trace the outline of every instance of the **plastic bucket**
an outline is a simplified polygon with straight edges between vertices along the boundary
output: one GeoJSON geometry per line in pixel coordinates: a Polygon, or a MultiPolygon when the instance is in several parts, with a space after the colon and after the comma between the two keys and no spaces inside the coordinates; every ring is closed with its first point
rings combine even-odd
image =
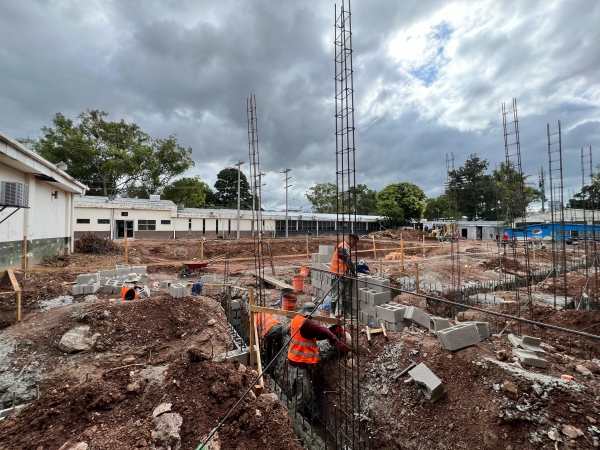
{"type": "Polygon", "coordinates": [[[295,311],[297,298],[296,295],[292,294],[284,294],[282,300],[282,309],[285,310],[291,311],[295,311]]]}
{"type": "Polygon", "coordinates": [[[303,266],[300,271],[300,276],[305,277],[307,277],[308,276],[310,272],[308,268],[303,266]]]}
{"type": "Polygon", "coordinates": [[[304,277],[299,275],[297,275],[293,277],[293,282],[292,284],[294,291],[299,292],[303,291],[304,287],[304,277]]]}

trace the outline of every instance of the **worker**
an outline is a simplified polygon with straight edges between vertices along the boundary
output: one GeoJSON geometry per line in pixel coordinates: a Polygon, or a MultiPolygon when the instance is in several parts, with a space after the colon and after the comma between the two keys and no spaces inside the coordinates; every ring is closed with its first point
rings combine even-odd
{"type": "Polygon", "coordinates": [[[281,350],[283,341],[283,328],[281,324],[273,315],[266,313],[255,313],[255,323],[257,328],[257,332],[262,342],[264,342],[266,356],[265,365],[269,364],[272,359],[281,350]]]}
{"type": "Polygon", "coordinates": [[[365,264],[364,260],[360,260],[356,268],[357,269],[357,273],[363,274],[370,275],[370,271],[369,266],[365,264]]]}
{"type": "Polygon", "coordinates": [[[359,237],[355,234],[349,234],[344,241],[340,243],[334,252],[329,273],[332,277],[331,302],[331,317],[342,317],[345,309],[350,313],[350,307],[347,306],[350,302],[350,280],[346,279],[347,276],[356,277],[357,273],[356,268],[351,258],[351,249],[355,247],[359,241],[359,237]]]}
{"type": "Polygon", "coordinates": [[[289,379],[293,403],[295,409],[301,409],[307,406],[312,406],[313,393],[312,388],[312,373],[319,360],[319,352],[317,341],[327,339],[333,346],[338,340],[337,336],[327,328],[318,324],[309,317],[318,315],[315,304],[307,301],[303,306],[301,311],[295,316],[290,325],[291,340],[288,351],[289,379]]]}

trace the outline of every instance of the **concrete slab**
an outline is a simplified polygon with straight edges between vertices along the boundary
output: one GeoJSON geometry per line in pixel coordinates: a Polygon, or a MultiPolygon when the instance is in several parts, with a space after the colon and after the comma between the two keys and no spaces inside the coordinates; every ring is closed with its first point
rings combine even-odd
{"type": "Polygon", "coordinates": [[[454,351],[476,344],[482,340],[475,324],[465,324],[463,323],[456,326],[445,329],[436,333],[442,347],[447,350],[454,351]]]}
{"type": "Polygon", "coordinates": [[[419,389],[425,396],[429,400],[433,403],[441,399],[446,393],[446,391],[441,381],[424,363],[420,363],[414,368],[408,372],[419,389]]]}
{"type": "Polygon", "coordinates": [[[519,349],[514,348],[512,351],[513,355],[515,356],[524,364],[540,368],[547,368],[548,362],[544,359],[539,357],[535,352],[527,350],[519,349]]]}

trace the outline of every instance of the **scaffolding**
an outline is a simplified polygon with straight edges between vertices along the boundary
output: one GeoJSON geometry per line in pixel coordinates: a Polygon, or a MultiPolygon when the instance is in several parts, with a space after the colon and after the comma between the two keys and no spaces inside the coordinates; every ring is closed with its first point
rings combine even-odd
{"type": "Polygon", "coordinates": [[[553,276],[552,276],[554,303],[554,308],[557,308],[557,300],[558,276],[562,272],[563,276],[564,308],[567,309],[567,273],[566,244],[564,210],[563,172],[562,157],[561,124],[562,122],[558,121],[558,131],[554,133],[550,133],[550,125],[547,123],[547,136],[549,168],[548,174],[550,186],[551,199],[550,203],[551,221],[553,227],[551,248],[553,276]],[[557,222],[559,226],[557,231],[557,222]]]}

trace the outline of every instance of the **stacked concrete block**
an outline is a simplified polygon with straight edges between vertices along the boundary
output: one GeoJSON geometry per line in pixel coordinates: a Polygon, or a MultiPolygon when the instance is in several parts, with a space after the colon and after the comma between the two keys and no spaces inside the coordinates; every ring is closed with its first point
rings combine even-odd
{"type": "Polygon", "coordinates": [[[171,284],[169,287],[170,291],[170,295],[175,298],[182,298],[186,297],[187,291],[187,286],[183,284],[171,284]]]}
{"type": "Polygon", "coordinates": [[[324,245],[319,245],[319,254],[322,255],[327,255],[332,257],[333,255],[335,250],[334,246],[324,245]]]}
{"type": "Polygon", "coordinates": [[[454,351],[476,344],[482,340],[477,327],[475,324],[469,324],[461,323],[461,324],[437,332],[437,336],[442,347],[447,350],[454,351]]]}
{"type": "Polygon", "coordinates": [[[429,320],[429,325],[430,323],[429,330],[430,332],[437,335],[438,332],[451,327],[451,325],[448,319],[439,317],[432,316],[429,320]]]}
{"type": "Polygon", "coordinates": [[[97,292],[100,288],[100,283],[98,280],[97,282],[93,282],[86,284],[79,284],[73,285],[72,291],[72,295],[93,294],[97,292]]]}
{"type": "Polygon", "coordinates": [[[376,318],[377,317],[376,308],[375,306],[367,303],[362,302],[358,302],[360,303],[360,310],[376,318]]]}
{"type": "Polygon", "coordinates": [[[124,285],[125,284],[124,281],[118,280],[116,280],[116,282],[113,287],[113,294],[117,294],[120,296],[122,288],[124,285]]]}
{"type": "Polygon", "coordinates": [[[159,287],[163,289],[168,289],[171,283],[170,281],[160,281],[159,287]]]}
{"type": "Polygon", "coordinates": [[[425,313],[420,309],[413,306],[407,306],[404,315],[404,320],[426,329],[429,330],[430,326],[429,320],[430,316],[425,313]]]}
{"type": "Polygon", "coordinates": [[[200,281],[208,283],[214,283],[216,280],[216,276],[214,275],[203,275],[200,280],[200,281]]]}
{"type": "Polygon", "coordinates": [[[473,324],[477,326],[479,334],[480,334],[481,340],[485,340],[490,338],[491,334],[491,330],[490,326],[488,322],[476,321],[467,321],[462,323],[473,324]]]}
{"type": "Polygon", "coordinates": [[[131,272],[131,266],[127,264],[128,265],[116,265],[115,270],[115,275],[116,277],[129,275],[131,272]]]}
{"type": "Polygon", "coordinates": [[[115,277],[116,276],[114,268],[110,270],[103,270],[98,272],[100,277],[102,278],[106,278],[111,279],[115,277]]]}
{"type": "Polygon", "coordinates": [[[77,276],[77,285],[81,285],[88,284],[91,279],[93,283],[99,282],[100,278],[100,277],[99,273],[90,273],[88,274],[82,274],[77,276]]]}
{"type": "Polygon", "coordinates": [[[541,348],[540,343],[541,345],[541,339],[529,336],[523,336],[521,340],[515,336],[511,333],[508,337],[509,341],[513,344],[514,347],[519,348],[533,352],[542,354],[546,352],[541,348]]]}
{"type": "Polygon", "coordinates": [[[375,290],[379,292],[390,292],[390,280],[385,278],[371,275],[372,276],[366,276],[364,280],[366,284],[366,287],[375,290]]]}
{"type": "Polygon", "coordinates": [[[512,350],[513,355],[515,356],[524,364],[540,368],[547,368],[548,364],[547,360],[544,359],[538,356],[535,352],[527,350],[519,349],[516,348],[512,350]]]}
{"type": "Polygon", "coordinates": [[[358,314],[359,322],[360,322],[371,327],[378,327],[378,323],[376,317],[365,312],[361,310],[360,310],[358,314]]]}
{"type": "Polygon", "coordinates": [[[381,292],[373,289],[369,289],[367,293],[367,302],[372,305],[380,305],[389,302],[390,296],[389,292],[381,292]]]}
{"type": "Polygon", "coordinates": [[[383,320],[390,323],[402,323],[404,319],[404,315],[406,307],[404,306],[392,303],[385,304],[376,306],[376,315],[379,320],[383,320]]]}
{"type": "Polygon", "coordinates": [[[115,279],[109,279],[105,284],[103,287],[103,292],[108,293],[113,293],[114,288],[117,282],[117,280],[115,279]]]}
{"type": "Polygon", "coordinates": [[[147,266],[132,266],[131,269],[131,273],[135,273],[139,275],[143,275],[147,273],[147,266]]]}
{"type": "Polygon", "coordinates": [[[420,363],[414,368],[408,372],[411,377],[419,389],[431,403],[435,402],[442,398],[447,393],[441,381],[424,363],[420,363]]]}

